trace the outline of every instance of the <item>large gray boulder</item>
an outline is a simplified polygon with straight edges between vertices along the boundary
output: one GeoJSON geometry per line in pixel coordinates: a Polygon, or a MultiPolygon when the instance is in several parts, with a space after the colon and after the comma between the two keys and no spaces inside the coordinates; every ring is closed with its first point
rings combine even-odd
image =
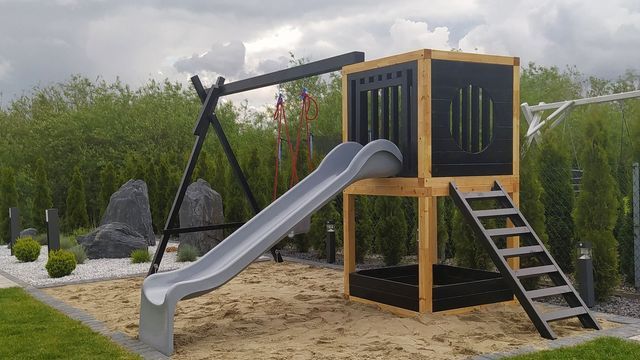
{"type": "Polygon", "coordinates": [[[28,228],[21,231],[20,230],[19,237],[31,237],[31,238],[35,237],[38,233],[37,229],[33,228],[28,228]]]}
{"type": "Polygon", "coordinates": [[[87,235],[77,237],[78,243],[84,246],[89,259],[110,258],[126,258],[130,257],[132,251],[139,249],[147,249],[147,240],[139,233],[126,223],[115,222],[100,226],[87,235]]]}
{"type": "MultiPolygon", "coordinates": [[[[207,181],[199,178],[197,181],[188,186],[183,202],[179,211],[180,227],[193,227],[218,224],[222,224],[224,220],[222,200],[220,194],[213,190],[207,181]]],[[[224,239],[223,230],[211,230],[209,231],[181,234],[180,237],[180,246],[187,244],[195,247],[198,251],[201,257],[224,239]]]]}
{"type": "Polygon", "coordinates": [[[112,195],[106,210],[100,223],[102,225],[119,222],[127,224],[140,234],[147,240],[147,244],[152,246],[156,243],[152,225],[152,221],[147,186],[145,182],[141,180],[130,180],[122,186],[112,195]]]}

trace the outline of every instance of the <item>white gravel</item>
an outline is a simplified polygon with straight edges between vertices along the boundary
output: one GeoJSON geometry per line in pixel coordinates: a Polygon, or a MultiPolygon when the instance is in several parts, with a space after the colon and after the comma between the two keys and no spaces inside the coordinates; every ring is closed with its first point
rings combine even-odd
{"type": "MultiPolygon", "coordinates": [[[[118,259],[88,259],[82,264],[78,264],[75,270],[68,276],[60,278],[50,278],[46,271],[45,266],[48,259],[48,247],[42,245],[40,255],[35,262],[23,263],[18,261],[15,257],[10,255],[10,251],[4,244],[0,248],[0,269],[21,280],[24,282],[37,287],[63,284],[81,281],[118,278],[139,274],[146,274],[151,263],[132,264],[130,258],[118,259]]],[[[173,270],[184,266],[191,263],[186,262],[182,263],[176,262],[176,252],[165,253],[161,262],[160,271],[164,271],[173,270]]],[[[148,247],[152,258],[156,250],[156,246],[148,247]]]]}

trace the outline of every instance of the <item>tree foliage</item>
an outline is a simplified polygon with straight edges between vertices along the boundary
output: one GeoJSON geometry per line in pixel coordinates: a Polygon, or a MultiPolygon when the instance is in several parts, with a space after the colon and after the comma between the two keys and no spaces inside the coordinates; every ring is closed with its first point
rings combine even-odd
{"type": "Polygon", "coordinates": [[[65,227],[68,232],[78,228],[87,228],[89,225],[89,217],[87,211],[85,188],[84,181],[79,167],[74,167],[73,174],[69,187],[66,202],[66,207],[67,211],[64,220],[65,227]]]}

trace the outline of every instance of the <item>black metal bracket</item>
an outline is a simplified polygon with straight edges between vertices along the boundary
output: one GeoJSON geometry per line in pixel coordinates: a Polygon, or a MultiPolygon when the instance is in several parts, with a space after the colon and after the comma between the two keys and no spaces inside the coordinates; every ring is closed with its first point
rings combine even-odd
{"type": "MultiPolygon", "coordinates": [[[[210,124],[214,129],[232,169],[234,175],[240,184],[254,214],[258,214],[261,210],[242,170],[220,123],[215,113],[215,109],[220,97],[286,82],[339,70],[344,66],[364,61],[364,52],[352,52],[349,53],[250,78],[226,84],[224,77],[218,77],[216,83],[208,89],[204,88],[198,76],[193,76],[191,80],[202,103],[201,109],[193,129],[193,133],[196,137],[194,145],[165,225],[162,238],[158,246],[148,273],[150,275],[157,272],[168,242],[171,235],[182,233],[203,231],[241,226],[243,223],[233,223],[187,228],[178,228],[174,226],[188,186],[190,182],[210,124]]],[[[270,250],[276,262],[282,262],[282,257],[275,246],[270,250]]]]}

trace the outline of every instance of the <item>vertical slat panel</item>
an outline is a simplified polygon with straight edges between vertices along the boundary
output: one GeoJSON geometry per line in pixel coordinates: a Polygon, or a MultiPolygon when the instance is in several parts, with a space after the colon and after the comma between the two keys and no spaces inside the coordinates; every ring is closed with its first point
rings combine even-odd
{"type": "Polygon", "coordinates": [[[480,151],[480,125],[479,96],[479,89],[476,85],[471,88],[471,152],[475,153],[480,151]]]}
{"type": "Polygon", "coordinates": [[[401,142],[399,141],[400,125],[400,112],[399,87],[397,86],[393,86],[391,94],[392,118],[391,122],[392,128],[392,142],[397,145],[401,142]]]}
{"type": "Polygon", "coordinates": [[[462,110],[461,117],[462,121],[461,132],[461,140],[460,145],[464,151],[469,151],[469,132],[470,128],[469,119],[469,88],[470,87],[466,86],[462,88],[462,100],[461,98],[462,110]]]}
{"type": "Polygon", "coordinates": [[[370,105],[371,127],[370,129],[371,133],[371,140],[379,139],[379,127],[380,129],[379,122],[379,89],[375,89],[371,91],[370,105]]]}
{"type": "Polygon", "coordinates": [[[389,106],[390,105],[389,98],[390,93],[388,87],[382,88],[382,129],[381,133],[383,138],[388,140],[390,139],[389,122],[390,111],[389,106]]]}
{"type": "Polygon", "coordinates": [[[453,138],[457,144],[461,144],[461,135],[460,131],[461,123],[462,122],[460,109],[461,105],[461,97],[460,92],[458,89],[452,100],[451,125],[451,133],[453,138]]]}
{"type": "Polygon", "coordinates": [[[357,133],[357,141],[364,145],[368,143],[368,91],[360,91],[358,98],[358,110],[356,131],[357,133]]]}
{"type": "Polygon", "coordinates": [[[481,148],[486,148],[490,144],[491,138],[491,123],[492,119],[490,117],[490,103],[491,101],[488,93],[483,88],[482,93],[482,139],[481,148]]]}

